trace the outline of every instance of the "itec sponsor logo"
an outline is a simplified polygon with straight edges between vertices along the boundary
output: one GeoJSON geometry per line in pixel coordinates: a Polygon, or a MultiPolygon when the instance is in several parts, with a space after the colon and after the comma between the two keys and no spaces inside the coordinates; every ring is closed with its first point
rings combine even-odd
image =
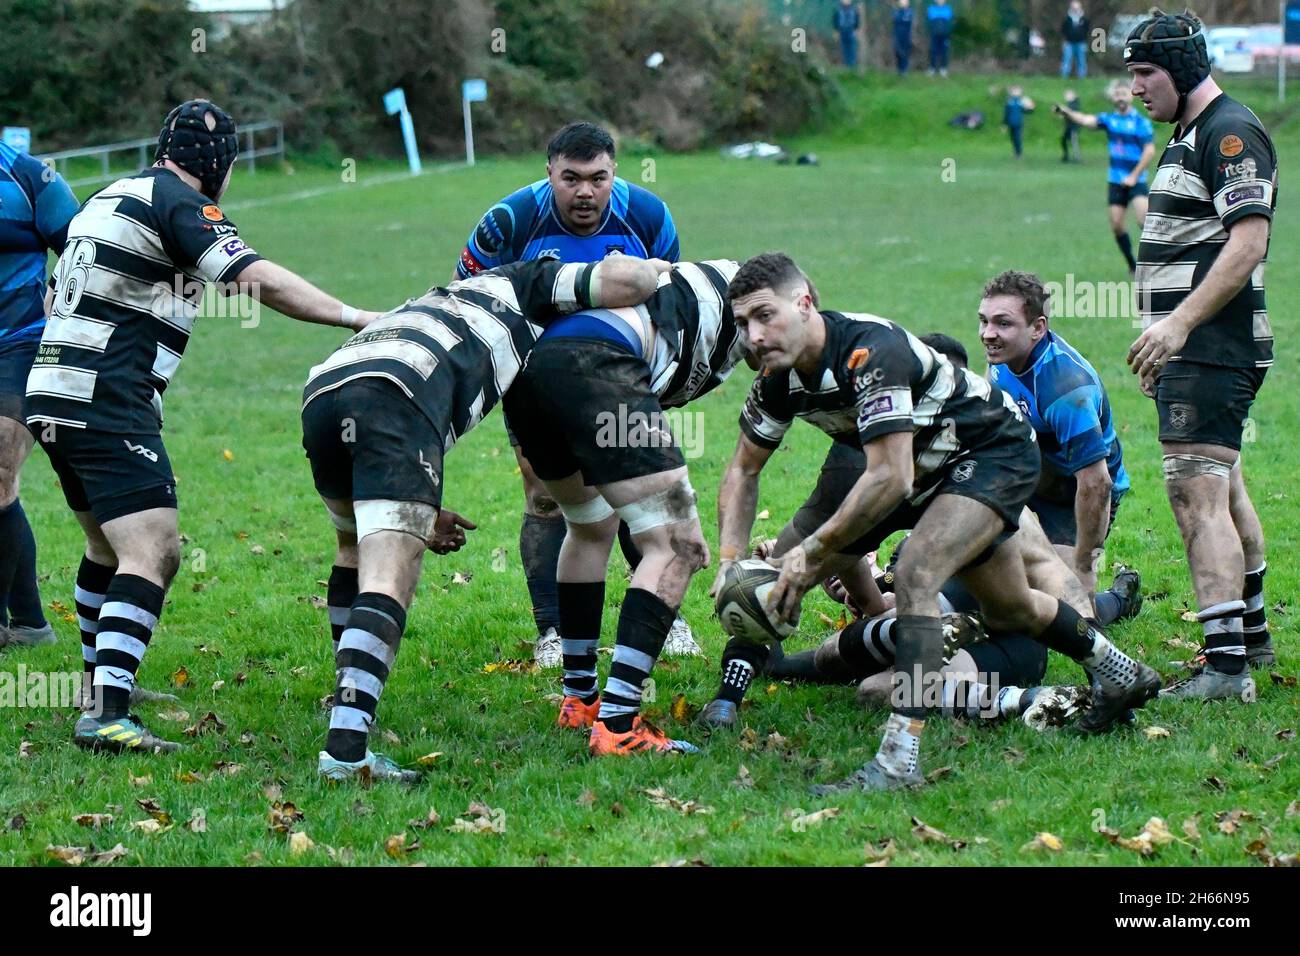
{"type": "Polygon", "coordinates": [[[83,892],[74,884],[68,893],[56,893],[51,898],[50,926],[63,928],[106,927],[130,928],[134,936],[141,937],[151,935],[152,894],[148,893],[109,893],[83,892]]]}
{"type": "Polygon", "coordinates": [[[1257,165],[1254,158],[1247,157],[1236,163],[1226,162],[1220,164],[1219,170],[1229,181],[1238,180],[1255,179],[1257,175],[1257,165]]]}

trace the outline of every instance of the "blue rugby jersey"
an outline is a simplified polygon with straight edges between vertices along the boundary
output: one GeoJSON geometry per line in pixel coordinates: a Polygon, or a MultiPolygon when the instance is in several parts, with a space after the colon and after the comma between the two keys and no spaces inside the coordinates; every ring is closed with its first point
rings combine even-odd
{"type": "MultiPolygon", "coordinates": [[[[1109,158],[1108,183],[1121,184],[1137,165],[1145,145],[1153,141],[1153,127],[1149,119],[1131,107],[1127,112],[1122,114],[1114,112],[1097,114],[1098,128],[1107,133],[1109,158]]],[[[1146,183],[1147,175],[1145,170],[1139,177],[1138,183],[1146,183]]]]}
{"type": "Polygon", "coordinates": [[[39,161],[0,142],[0,349],[22,342],[38,342],[45,325],[44,307],[45,273],[48,249],[60,255],[65,245],[68,225],[78,208],[78,202],[62,177],[39,161]]]}
{"type": "Polygon", "coordinates": [[[1112,483],[1111,497],[1116,500],[1130,488],[1129,479],[1123,464],[1122,448],[1114,428],[1109,399],[1098,375],[1091,365],[1059,335],[1049,331],[1032,352],[1028,368],[1018,375],[1005,365],[990,365],[990,380],[1012,398],[1029,420],[1037,434],[1045,468],[1067,477],[1098,460],[1106,460],[1112,483]]]}
{"type": "Polygon", "coordinates": [[[455,270],[460,280],[501,265],[545,257],[556,258],[565,263],[593,262],[615,253],[645,258],[660,258],[676,262],[680,255],[676,229],[666,203],[649,191],[616,177],[613,183],[609,203],[600,227],[590,236],[576,236],[562,222],[554,206],[550,180],[543,179],[514,192],[487,210],[468,240],[455,270]]]}

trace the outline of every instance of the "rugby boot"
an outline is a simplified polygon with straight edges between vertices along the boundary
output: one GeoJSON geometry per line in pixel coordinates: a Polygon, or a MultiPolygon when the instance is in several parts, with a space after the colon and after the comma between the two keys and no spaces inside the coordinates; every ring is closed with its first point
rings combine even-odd
{"type": "Polygon", "coordinates": [[[706,729],[731,729],[735,727],[738,721],[738,707],[734,702],[720,698],[715,698],[705,705],[696,719],[696,723],[706,729]]]}
{"type": "Polygon", "coordinates": [[[565,696],[562,700],[556,722],[558,726],[565,728],[580,729],[587,729],[591,728],[598,714],[600,703],[599,694],[590,704],[584,702],[581,698],[573,696],[565,696]]]}
{"type": "Polygon", "coordinates": [[[1111,589],[1121,595],[1124,602],[1125,610],[1116,620],[1128,620],[1136,617],[1141,609],[1143,601],[1141,590],[1141,577],[1138,571],[1120,564],[1113,578],[1111,589]]]}
{"type": "Polygon", "coordinates": [[[563,653],[562,646],[562,640],[555,628],[551,627],[537,637],[534,647],[534,659],[540,669],[553,669],[561,666],[563,653]]]}
{"type": "Polygon", "coordinates": [[[1207,664],[1200,671],[1175,683],[1160,692],[1160,697],[1196,700],[1239,699],[1247,704],[1255,701],[1257,690],[1255,682],[1247,667],[1237,674],[1227,674],[1207,664]]]}
{"type": "Polygon", "coordinates": [[[634,720],[631,731],[623,733],[617,733],[609,729],[604,722],[598,719],[593,723],[589,745],[590,756],[625,756],[643,752],[666,753],[698,753],[698,748],[685,741],[670,739],[661,731],[638,715],[634,720]]]}
{"type": "Polygon", "coordinates": [[[886,791],[919,787],[925,785],[925,779],[918,769],[909,774],[900,776],[889,773],[877,760],[873,759],[862,767],[844,779],[835,783],[814,785],[810,789],[815,796],[825,796],[858,790],[865,792],[886,791]]]}
{"type": "Polygon", "coordinates": [[[1091,706],[1078,722],[1078,728],[1087,733],[1100,733],[1110,729],[1117,722],[1124,722],[1130,710],[1141,707],[1160,692],[1161,682],[1159,675],[1150,667],[1135,660],[1136,673],[1132,682],[1124,686],[1102,681],[1093,675],[1091,687],[1091,706]]]}
{"type": "Polygon", "coordinates": [[[678,615],[673,622],[666,637],[662,652],[663,656],[669,657],[702,656],[702,650],[694,638],[690,625],[684,618],[678,615]]]}
{"type": "Polygon", "coordinates": [[[161,754],[174,752],[181,749],[179,744],[158,737],[146,729],[136,715],[128,715],[118,718],[104,718],[84,714],[75,724],[73,739],[75,744],[87,749],[117,753],[134,752],[161,754]]]}
{"type": "Polygon", "coordinates": [[[364,759],[354,762],[346,762],[335,759],[326,750],[318,753],[318,772],[320,776],[332,782],[340,782],[351,779],[356,779],[403,783],[411,783],[417,781],[420,776],[417,772],[400,768],[396,763],[386,756],[367,750],[364,759]]]}

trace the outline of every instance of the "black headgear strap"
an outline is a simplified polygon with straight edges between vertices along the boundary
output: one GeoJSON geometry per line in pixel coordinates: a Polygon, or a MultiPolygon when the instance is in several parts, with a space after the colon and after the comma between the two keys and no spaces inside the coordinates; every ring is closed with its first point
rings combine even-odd
{"type": "Polygon", "coordinates": [[[189,100],[172,109],[165,120],[159,136],[155,162],[169,159],[182,169],[200,180],[203,194],[216,201],[226,176],[238,153],[238,141],[235,121],[228,113],[207,100],[189,100]],[[216,124],[210,130],[206,118],[211,115],[216,124]]]}
{"type": "Polygon", "coordinates": [[[1179,95],[1176,120],[1183,115],[1188,94],[1210,75],[1210,66],[1203,25],[1191,12],[1174,15],[1153,8],[1150,16],[1135,27],[1127,38],[1124,53],[1125,64],[1148,63],[1168,72],[1179,95]]]}

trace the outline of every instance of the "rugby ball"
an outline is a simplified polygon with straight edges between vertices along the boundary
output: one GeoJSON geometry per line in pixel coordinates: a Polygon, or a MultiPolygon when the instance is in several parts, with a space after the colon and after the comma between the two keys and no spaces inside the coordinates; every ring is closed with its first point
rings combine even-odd
{"type": "Polygon", "coordinates": [[[764,644],[782,640],[797,630],[793,625],[775,622],[766,609],[768,597],[779,577],[779,571],[762,559],[745,559],[737,562],[729,568],[716,596],[715,609],[724,631],[731,636],[751,643],[764,644]]]}

